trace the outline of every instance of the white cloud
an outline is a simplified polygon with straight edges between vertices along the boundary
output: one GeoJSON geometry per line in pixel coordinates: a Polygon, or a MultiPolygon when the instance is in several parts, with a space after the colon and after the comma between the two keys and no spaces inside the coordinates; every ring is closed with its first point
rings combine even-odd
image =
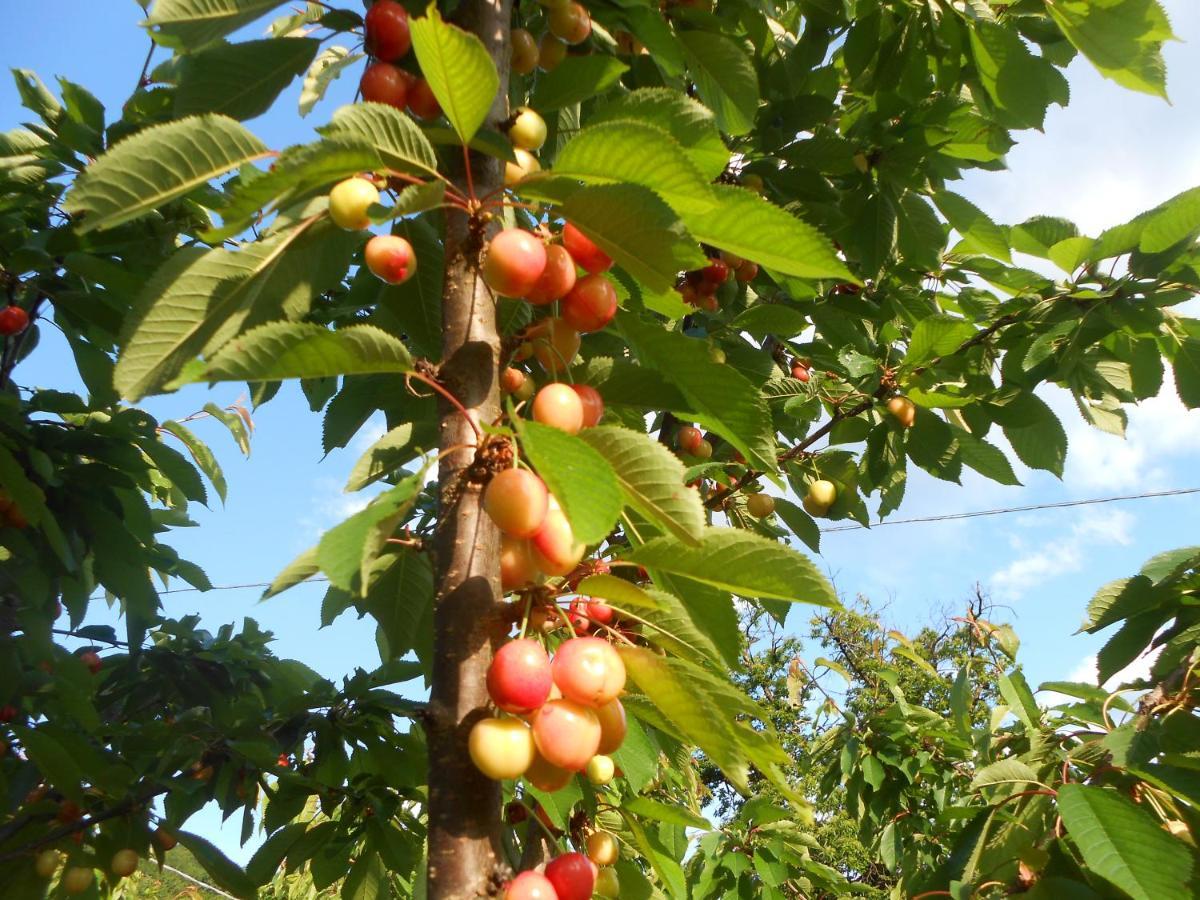
{"type": "Polygon", "coordinates": [[[1053,404],[1063,416],[1068,438],[1068,457],[1063,480],[1067,487],[1079,491],[1150,490],[1194,485],[1171,483],[1180,476],[1173,474],[1171,464],[1174,459],[1191,458],[1200,442],[1200,410],[1188,410],[1178,398],[1172,374],[1168,367],[1160,395],[1128,408],[1129,421],[1124,439],[1101,431],[1086,423],[1077,412],[1065,410],[1060,402],[1053,404]]]}
{"type": "MultiPolygon", "coordinates": [[[[1109,678],[1102,686],[1107,690],[1113,690],[1125,683],[1149,678],[1151,670],[1162,648],[1159,647],[1137,658],[1127,666],[1109,678]]],[[[1093,654],[1086,657],[1071,671],[1066,680],[1094,684],[1098,681],[1098,663],[1097,656],[1093,654]]]]}
{"type": "Polygon", "coordinates": [[[1009,535],[1010,544],[1021,555],[991,575],[989,581],[991,589],[997,598],[1003,601],[1013,601],[1021,598],[1026,591],[1050,579],[1082,570],[1088,550],[1109,545],[1127,546],[1133,542],[1133,527],[1136,521],[1133,515],[1121,509],[1109,509],[1101,518],[1090,512],[1080,513],[1071,529],[1064,535],[1032,547],[1027,539],[1018,535],[1009,535]]]}

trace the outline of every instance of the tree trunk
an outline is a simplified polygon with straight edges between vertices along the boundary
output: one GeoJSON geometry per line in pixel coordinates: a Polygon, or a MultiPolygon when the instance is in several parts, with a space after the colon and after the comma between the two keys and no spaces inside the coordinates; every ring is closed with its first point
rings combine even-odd
{"type": "MultiPolygon", "coordinates": [[[[495,646],[505,632],[499,616],[499,533],[481,507],[481,485],[468,482],[467,469],[474,460],[474,430],[459,411],[443,401],[440,410],[440,515],[436,546],[437,564],[433,676],[428,727],[429,773],[428,897],[434,900],[464,900],[495,893],[506,874],[500,852],[500,787],[475,769],[467,754],[467,735],[488,705],[485,677],[495,646]]],[[[463,214],[453,210],[447,214],[443,306],[443,354],[439,377],[477,422],[491,422],[499,415],[498,364],[500,348],[494,300],[477,273],[484,237],[483,229],[463,214]]],[[[466,0],[455,16],[456,24],[479,37],[491,53],[501,77],[492,124],[506,117],[511,0],[466,0]]],[[[473,154],[470,183],[479,197],[496,190],[503,184],[503,166],[498,160],[473,154]]],[[[466,169],[461,162],[449,173],[460,191],[469,194],[466,169]]]]}

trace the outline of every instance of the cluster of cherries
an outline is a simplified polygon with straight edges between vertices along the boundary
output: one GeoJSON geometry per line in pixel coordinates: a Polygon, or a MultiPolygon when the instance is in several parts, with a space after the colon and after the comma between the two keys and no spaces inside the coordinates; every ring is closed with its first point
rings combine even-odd
{"type": "Polygon", "coordinates": [[[538,0],[548,8],[547,17],[548,31],[538,40],[525,28],[513,28],[511,34],[511,70],[522,75],[528,75],[538,68],[548,72],[556,68],[567,55],[568,45],[582,44],[591,35],[592,23],[589,12],[583,5],[573,0],[538,0]]]}
{"type": "Polygon", "coordinates": [[[395,64],[409,53],[412,44],[408,12],[403,5],[395,0],[375,0],[365,17],[365,45],[374,60],[366,69],[360,80],[360,94],[365,101],[382,103],[402,110],[406,109],[418,119],[431,120],[441,116],[441,108],[427,80],[395,64]]]}
{"type": "Polygon", "coordinates": [[[718,257],[710,258],[705,267],[685,273],[676,284],[676,289],[685,303],[702,309],[709,312],[716,312],[720,306],[715,292],[732,276],[739,282],[748,283],[758,276],[759,265],[722,250],[718,257]]]}
{"type": "MultiPolygon", "coordinates": [[[[547,793],[563,789],[576,774],[583,771],[592,783],[603,787],[615,776],[615,765],[610,755],[620,747],[626,734],[626,715],[619,698],[627,677],[621,657],[607,640],[592,635],[564,640],[552,658],[534,638],[520,638],[506,643],[496,654],[487,673],[487,690],[494,706],[507,716],[488,716],[475,723],[468,737],[468,750],[475,765],[487,777],[498,780],[523,778],[532,786],[547,793]]],[[[615,839],[603,832],[595,832],[605,836],[588,842],[589,855],[567,854],[549,862],[544,873],[522,873],[507,887],[506,900],[526,900],[538,897],[562,900],[592,897],[599,866],[610,865],[617,860],[615,839]],[[554,890],[548,894],[529,893],[534,887],[543,888],[546,883],[554,890]]]]}

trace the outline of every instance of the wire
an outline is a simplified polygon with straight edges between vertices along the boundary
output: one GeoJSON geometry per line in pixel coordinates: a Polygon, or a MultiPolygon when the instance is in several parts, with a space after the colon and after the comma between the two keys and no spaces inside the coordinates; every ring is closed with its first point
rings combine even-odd
{"type": "MultiPolygon", "coordinates": [[[[862,530],[884,526],[958,520],[1048,509],[1053,509],[1186,495],[1200,493],[1200,488],[1183,488],[1154,492],[1098,498],[1092,498],[1023,506],[881,521],[869,526],[852,524],[819,529],[822,533],[829,533],[862,530]]],[[[215,591],[268,588],[274,582],[261,582],[230,585],[215,585],[207,590],[215,591]]],[[[159,591],[159,595],[201,591],[196,586],[159,591]]],[[[328,583],[329,579],[316,575],[297,584],[328,583]]]]}
{"type": "Polygon", "coordinates": [[[1183,488],[1137,494],[1056,502],[1050,503],[921,517],[880,521],[870,526],[853,524],[820,529],[821,533],[843,532],[892,525],[923,523],[966,519],[1040,510],[1074,507],[1107,503],[1176,496],[1200,493],[1200,488],[1183,488]]]}

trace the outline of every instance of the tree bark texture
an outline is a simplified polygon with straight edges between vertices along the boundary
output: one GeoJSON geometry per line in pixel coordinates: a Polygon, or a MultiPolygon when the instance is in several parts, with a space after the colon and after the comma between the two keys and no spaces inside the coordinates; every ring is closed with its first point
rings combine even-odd
{"type": "MultiPolygon", "coordinates": [[[[481,507],[482,485],[467,478],[475,456],[475,431],[459,410],[442,400],[440,410],[439,524],[437,533],[434,657],[429,715],[428,896],[434,900],[460,900],[497,894],[508,873],[500,852],[500,787],[475,769],[466,750],[471,725],[487,714],[486,670],[507,627],[500,617],[499,553],[500,535],[481,507]]],[[[443,355],[438,377],[477,423],[494,421],[500,412],[498,370],[500,349],[495,301],[479,274],[479,260],[486,238],[484,227],[461,212],[449,211],[446,222],[443,303],[443,355]]],[[[502,79],[489,124],[495,125],[506,117],[511,0],[467,0],[455,13],[454,23],[479,37],[492,55],[502,79]]],[[[470,183],[464,165],[449,151],[452,179],[461,193],[485,196],[503,185],[503,164],[493,158],[472,154],[470,183]]]]}

